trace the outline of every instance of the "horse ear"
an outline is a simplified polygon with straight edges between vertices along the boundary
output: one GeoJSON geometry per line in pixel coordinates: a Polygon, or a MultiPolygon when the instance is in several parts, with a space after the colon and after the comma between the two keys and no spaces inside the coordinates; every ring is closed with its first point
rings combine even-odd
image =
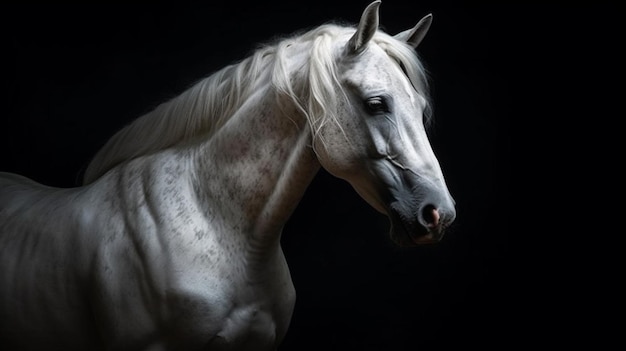
{"type": "Polygon", "coordinates": [[[368,5],[365,9],[360,19],[356,32],[350,39],[348,43],[348,50],[350,53],[357,54],[364,50],[369,40],[373,37],[377,30],[379,25],[379,14],[378,12],[381,1],[377,0],[368,5]]]}
{"type": "Polygon", "coordinates": [[[432,14],[429,14],[424,17],[411,29],[402,32],[395,35],[394,38],[406,42],[414,48],[418,48],[417,47],[425,36],[429,29],[433,18],[432,14]]]}

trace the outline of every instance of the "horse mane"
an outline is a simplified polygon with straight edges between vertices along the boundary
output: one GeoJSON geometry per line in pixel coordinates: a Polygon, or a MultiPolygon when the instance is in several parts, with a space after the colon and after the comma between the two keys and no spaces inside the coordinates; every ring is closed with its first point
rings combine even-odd
{"type": "MultiPolygon", "coordinates": [[[[273,91],[279,96],[286,96],[307,119],[314,136],[326,122],[335,120],[334,112],[338,103],[337,87],[341,90],[337,73],[336,56],[342,53],[333,52],[333,44],[338,37],[350,37],[355,31],[354,27],[328,23],[303,33],[298,33],[258,47],[250,56],[237,63],[229,65],[198,81],[179,95],[159,105],[154,109],[138,118],[114,134],[96,154],[85,171],[83,184],[89,184],[114,167],[128,160],[170,148],[185,141],[200,137],[209,138],[216,133],[263,82],[270,81],[273,91]],[[293,45],[307,43],[308,59],[296,72],[287,64],[290,57],[288,49],[293,45]],[[302,82],[295,86],[293,74],[303,74],[302,82]]],[[[414,86],[427,100],[427,107],[424,113],[426,121],[430,120],[430,102],[426,72],[414,49],[379,30],[371,41],[379,45],[399,64],[414,86]]]]}

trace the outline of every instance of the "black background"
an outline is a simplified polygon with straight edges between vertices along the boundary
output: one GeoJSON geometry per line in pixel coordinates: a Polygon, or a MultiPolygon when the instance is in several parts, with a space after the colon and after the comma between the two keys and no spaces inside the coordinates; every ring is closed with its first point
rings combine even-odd
{"type": "MultiPolygon", "coordinates": [[[[362,201],[347,184],[321,171],[285,228],[282,242],[298,295],[291,327],[280,350],[390,350],[441,349],[453,346],[509,349],[514,346],[586,346],[595,349],[623,340],[623,298],[618,300],[623,280],[619,246],[622,188],[612,184],[622,161],[617,122],[625,116],[616,99],[623,93],[622,19],[616,6],[584,4],[561,6],[529,3],[504,5],[460,4],[430,1],[415,2],[386,0],[380,8],[382,29],[392,34],[411,27],[426,13],[434,13],[433,26],[418,50],[432,78],[436,120],[429,136],[458,207],[458,218],[440,245],[410,249],[398,249],[387,239],[388,221],[362,201]]],[[[18,173],[52,186],[75,186],[90,157],[116,130],[206,75],[248,55],[258,43],[333,20],[356,23],[368,1],[270,1],[212,3],[165,3],[137,5],[3,5],[0,43],[2,47],[0,133],[0,170],[18,173]]]]}

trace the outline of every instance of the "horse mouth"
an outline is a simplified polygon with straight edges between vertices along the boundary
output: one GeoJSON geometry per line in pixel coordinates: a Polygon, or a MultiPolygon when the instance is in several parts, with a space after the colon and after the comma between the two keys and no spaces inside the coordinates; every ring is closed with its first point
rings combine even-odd
{"type": "Polygon", "coordinates": [[[444,232],[443,227],[439,221],[437,210],[431,206],[427,206],[421,210],[422,214],[422,222],[418,219],[419,214],[406,215],[406,211],[404,211],[393,204],[388,208],[388,216],[391,222],[390,237],[398,246],[409,247],[423,245],[435,244],[441,241],[444,232]]]}

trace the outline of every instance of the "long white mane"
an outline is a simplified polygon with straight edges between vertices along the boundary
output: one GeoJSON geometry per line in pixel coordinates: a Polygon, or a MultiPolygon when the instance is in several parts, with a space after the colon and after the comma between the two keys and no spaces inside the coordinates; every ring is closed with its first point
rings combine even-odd
{"type": "MultiPolygon", "coordinates": [[[[297,34],[260,47],[251,55],[238,63],[228,66],[199,81],[178,96],[158,106],[152,111],[140,117],[119,131],[99,150],[86,169],[84,177],[84,184],[91,183],[121,162],[169,148],[181,142],[200,137],[211,138],[262,83],[270,82],[274,93],[281,97],[286,96],[307,119],[312,133],[316,133],[323,124],[333,120],[341,89],[337,74],[337,58],[342,52],[334,52],[333,45],[337,39],[348,38],[355,32],[355,28],[333,24],[325,24],[302,34],[297,34]],[[300,55],[307,58],[297,70],[293,69],[292,57],[293,51],[288,49],[295,44],[306,49],[308,55],[300,55]],[[302,80],[292,79],[297,74],[302,80]]],[[[428,86],[425,71],[413,48],[380,31],[373,38],[372,43],[380,46],[401,66],[415,88],[429,101],[428,86]]],[[[430,119],[430,101],[425,111],[426,121],[430,119]]]]}

